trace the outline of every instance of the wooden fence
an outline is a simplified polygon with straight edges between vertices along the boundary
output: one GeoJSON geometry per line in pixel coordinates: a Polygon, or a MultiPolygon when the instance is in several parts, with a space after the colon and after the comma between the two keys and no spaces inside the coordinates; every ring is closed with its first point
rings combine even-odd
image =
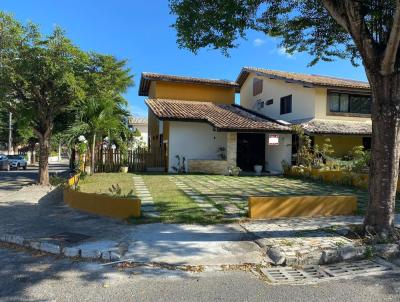
{"type": "Polygon", "coordinates": [[[134,150],[129,150],[126,155],[122,154],[120,150],[104,149],[101,148],[97,150],[95,161],[95,172],[118,172],[122,166],[128,166],[128,171],[133,172],[138,172],[152,170],[163,170],[165,166],[164,163],[164,157],[162,151],[151,151],[146,147],[141,147],[134,150]]]}

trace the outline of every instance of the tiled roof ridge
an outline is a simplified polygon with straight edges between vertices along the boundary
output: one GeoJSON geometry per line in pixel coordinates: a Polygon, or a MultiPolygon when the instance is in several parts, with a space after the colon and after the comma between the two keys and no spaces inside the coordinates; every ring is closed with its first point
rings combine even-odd
{"type": "Polygon", "coordinates": [[[142,72],[142,77],[154,79],[162,79],[162,78],[174,80],[180,80],[185,81],[185,80],[189,81],[193,81],[211,83],[227,84],[228,85],[237,86],[237,83],[234,81],[222,79],[217,79],[200,77],[188,76],[176,75],[166,74],[151,72],[142,72]]]}
{"type": "Polygon", "coordinates": [[[269,69],[257,67],[246,66],[242,68],[242,69],[236,80],[240,87],[244,81],[247,76],[245,73],[253,72],[257,72],[274,77],[311,84],[318,86],[335,87],[351,88],[360,89],[370,89],[369,83],[364,81],[325,75],[310,74],[278,70],[269,69]]]}

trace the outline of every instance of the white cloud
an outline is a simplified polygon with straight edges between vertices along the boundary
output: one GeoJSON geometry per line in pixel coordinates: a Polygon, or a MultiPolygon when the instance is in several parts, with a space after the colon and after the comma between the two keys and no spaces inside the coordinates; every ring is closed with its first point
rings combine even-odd
{"type": "Polygon", "coordinates": [[[282,46],[278,48],[277,53],[282,56],[286,56],[284,57],[291,59],[295,59],[295,58],[294,54],[292,54],[288,53],[286,48],[282,46]]]}
{"type": "Polygon", "coordinates": [[[262,39],[258,38],[257,38],[253,40],[253,44],[256,48],[257,47],[261,46],[266,43],[266,41],[262,39]]]}

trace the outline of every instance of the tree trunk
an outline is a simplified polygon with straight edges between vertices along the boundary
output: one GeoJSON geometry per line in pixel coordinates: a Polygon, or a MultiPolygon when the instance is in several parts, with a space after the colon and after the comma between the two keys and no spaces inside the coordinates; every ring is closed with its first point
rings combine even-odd
{"type": "Polygon", "coordinates": [[[91,151],[91,174],[94,174],[95,162],[95,154],[96,138],[96,134],[93,134],[93,137],[91,151]]]}
{"type": "Polygon", "coordinates": [[[369,186],[369,202],[364,223],[366,231],[374,233],[383,236],[387,236],[391,234],[394,228],[394,214],[399,164],[400,125],[399,121],[400,113],[400,75],[382,76],[377,72],[370,72],[369,75],[373,97],[372,112],[372,147],[369,186]]]}
{"type": "Polygon", "coordinates": [[[50,148],[50,131],[46,131],[45,133],[39,133],[39,180],[38,180],[40,185],[49,185],[49,174],[48,163],[48,159],[50,148]]]}
{"type": "Polygon", "coordinates": [[[76,154],[76,149],[74,148],[72,148],[70,154],[69,167],[71,171],[74,171],[75,170],[76,154]]]}

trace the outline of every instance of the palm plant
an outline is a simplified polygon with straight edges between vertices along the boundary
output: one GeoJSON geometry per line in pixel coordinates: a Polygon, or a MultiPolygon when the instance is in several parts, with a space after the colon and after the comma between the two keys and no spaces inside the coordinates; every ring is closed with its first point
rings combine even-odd
{"type": "Polygon", "coordinates": [[[95,151],[97,142],[101,142],[106,135],[119,146],[123,145],[125,133],[128,129],[125,122],[128,112],[123,108],[123,104],[114,99],[105,98],[96,100],[91,98],[83,101],[81,101],[74,105],[74,110],[76,113],[76,119],[75,121],[68,131],[71,137],[77,137],[80,135],[85,135],[88,139],[89,143],[91,172],[93,172],[95,163],[95,151]]]}

